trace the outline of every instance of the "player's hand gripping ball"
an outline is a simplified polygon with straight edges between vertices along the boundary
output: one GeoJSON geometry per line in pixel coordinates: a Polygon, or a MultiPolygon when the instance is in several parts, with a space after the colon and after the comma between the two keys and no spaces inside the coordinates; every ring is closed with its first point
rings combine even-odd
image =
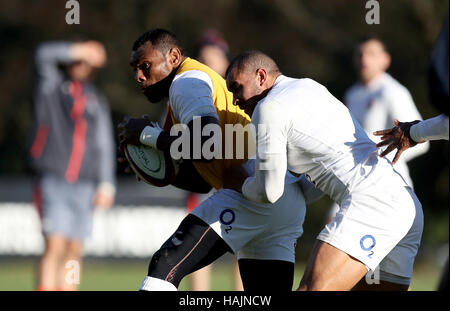
{"type": "Polygon", "coordinates": [[[141,179],[150,184],[155,186],[162,187],[170,184],[174,181],[178,171],[178,165],[176,161],[172,159],[169,153],[141,144],[139,138],[142,131],[146,126],[156,126],[149,119],[147,115],[142,118],[126,118],[119,126],[119,135],[120,145],[119,149],[125,156],[131,168],[139,179],[141,179]]]}

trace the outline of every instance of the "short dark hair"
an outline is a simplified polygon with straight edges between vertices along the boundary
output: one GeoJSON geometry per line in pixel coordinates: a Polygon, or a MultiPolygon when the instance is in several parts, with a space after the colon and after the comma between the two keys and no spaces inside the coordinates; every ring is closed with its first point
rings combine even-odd
{"type": "Polygon", "coordinates": [[[154,48],[158,49],[161,53],[165,54],[171,49],[175,47],[179,49],[182,55],[184,55],[184,49],[180,42],[175,35],[171,32],[167,30],[163,29],[154,29],[144,32],[134,43],[131,51],[135,51],[148,42],[152,44],[154,48]]]}
{"type": "Polygon", "coordinates": [[[228,67],[226,73],[227,77],[231,71],[236,67],[239,73],[245,70],[249,70],[253,71],[259,68],[265,68],[269,74],[274,74],[281,73],[276,63],[272,58],[260,51],[256,50],[251,50],[242,53],[233,59],[228,67]]]}
{"type": "Polygon", "coordinates": [[[379,35],[373,33],[369,33],[360,37],[357,41],[357,46],[361,46],[360,45],[369,41],[376,41],[380,43],[385,52],[389,52],[389,51],[384,41],[383,41],[379,35]]]}
{"type": "Polygon", "coordinates": [[[220,48],[226,56],[229,52],[229,47],[227,42],[222,34],[218,31],[214,29],[209,29],[204,32],[203,33],[196,43],[196,54],[198,55],[201,49],[205,47],[206,46],[214,46],[220,48]]]}

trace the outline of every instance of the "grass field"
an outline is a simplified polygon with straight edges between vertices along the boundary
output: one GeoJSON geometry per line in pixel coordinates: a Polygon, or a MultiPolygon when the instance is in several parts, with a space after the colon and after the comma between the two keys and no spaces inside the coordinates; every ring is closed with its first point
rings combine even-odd
{"type": "MultiPolygon", "coordinates": [[[[80,290],[87,291],[136,291],[147,271],[148,260],[120,260],[86,259],[82,273],[81,285],[80,290]]],[[[16,259],[4,259],[0,260],[0,291],[27,291],[34,290],[35,274],[35,266],[38,259],[22,258],[16,259]]],[[[435,290],[439,277],[439,268],[430,264],[422,264],[416,266],[414,275],[411,286],[411,290],[428,291],[435,290]]],[[[226,261],[221,261],[212,265],[212,278],[211,290],[218,291],[228,291],[233,290],[232,268],[230,263],[226,261]]],[[[294,287],[297,287],[304,270],[304,265],[297,263],[295,275],[294,287]]],[[[189,290],[189,281],[185,278],[180,285],[180,290],[189,290]]]]}

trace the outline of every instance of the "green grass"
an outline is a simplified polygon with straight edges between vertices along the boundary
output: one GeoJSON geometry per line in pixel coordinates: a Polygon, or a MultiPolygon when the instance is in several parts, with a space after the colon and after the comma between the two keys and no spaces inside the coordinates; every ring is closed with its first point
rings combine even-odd
{"type": "MultiPolygon", "coordinates": [[[[115,260],[87,259],[84,265],[80,290],[89,291],[134,291],[138,289],[142,280],[146,273],[148,264],[147,260],[115,260]]],[[[27,291],[34,290],[35,286],[35,267],[37,260],[33,259],[20,258],[13,260],[0,260],[0,291],[27,291]]],[[[422,263],[421,265],[416,266],[411,286],[411,290],[419,290],[426,291],[435,290],[437,284],[439,279],[439,270],[435,265],[422,263]]],[[[211,290],[218,291],[226,291],[233,290],[233,276],[231,263],[225,262],[219,262],[212,265],[212,279],[211,290]]],[[[298,286],[300,280],[304,270],[304,264],[297,264],[295,274],[294,289],[298,286]]],[[[189,283],[186,277],[180,284],[179,290],[189,290],[189,283]]]]}

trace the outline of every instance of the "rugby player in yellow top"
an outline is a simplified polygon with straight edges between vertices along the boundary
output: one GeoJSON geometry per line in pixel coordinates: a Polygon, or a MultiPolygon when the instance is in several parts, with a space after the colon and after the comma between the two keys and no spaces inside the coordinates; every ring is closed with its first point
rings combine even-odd
{"type": "Polygon", "coordinates": [[[207,192],[212,187],[219,189],[216,193],[196,207],[181,223],[176,231],[153,256],[149,266],[148,275],[142,283],[140,290],[176,290],[182,278],[188,274],[211,263],[227,252],[237,253],[244,290],[269,290],[288,291],[292,289],[296,240],[301,235],[305,211],[305,201],[299,179],[287,174],[284,195],[274,204],[257,203],[245,199],[240,192],[223,188],[229,179],[240,175],[253,174],[253,160],[248,160],[254,149],[253,135],[241,141],[226,133],[227,124],[245,126],[251,122],[248,114],[233,104],[233,95],[227,90],[225,80],[208,67],[184,55],[182,46],[173,34],[166,30],[156,29],[144,33],[135,42],[132,51],[130,64],[134,68],[136,80],[150,102],[160,102],[164,97],[169,97],[168,112],[164,129],[158,128],[146,118],[128,118],[119,126],[121,147],[127,144],[145,144],[161,150],[171,150],[171,146],[180,136],[170,135],[171,126],[178,123],[188,125],[190,141],[189,153],[183,155],[184,163],[192,164],[181,168],[173,185],[194,192],[207,192]],[[196,123],[202,129],[212,130],[210,136],[196,137],[196,123]],[[214,158],[208,156],[211,146],[206,143],[211,139],[222,143],[222,147],[213,144],[214,158]],[[230,142],[233,149],[231,156],[228,149],[230,142]],[[239,155],[239,150],[245,152],[239,155]]]}

